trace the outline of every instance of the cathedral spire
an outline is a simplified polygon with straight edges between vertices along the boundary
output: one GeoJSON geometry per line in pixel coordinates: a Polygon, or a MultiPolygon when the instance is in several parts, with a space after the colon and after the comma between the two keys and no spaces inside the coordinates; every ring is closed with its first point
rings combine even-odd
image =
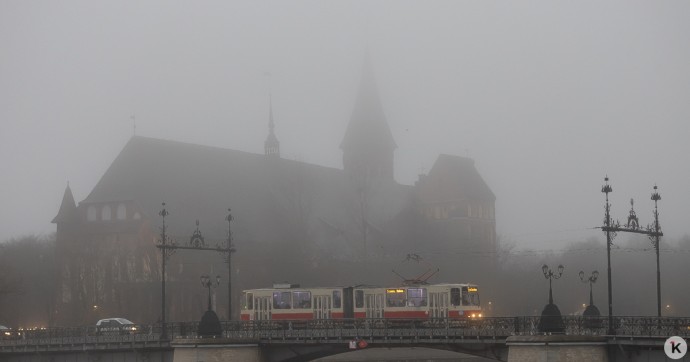
{"type": "Polygon", "coordinates": [[[272,103],[272,96],[269,92],[269,133],[265,142],[265,155],[267,156],[280,157],[279,141],[275,135],[274,131],[275,125],[273,116],[272,103]]]}
{"type": "Polygon", "coordinates": [[[380,100],[370,56],[368,50],[365,54],[359,88],[352,114],[343,140],[340,147],[343,151],[343,164],[346,172],[357,177],[382,177],[393,180],[393,152],[397,146],[391,132],[380,100]]]}
{"type": "Polygon", "coordinates": [[[77,207],[70,187],[68,183],[64,192],[62,202],[59,210],[57,214],[52,221],[52,223],[58,223],[69,222],[74,221],[76,214],[77,207]]]}

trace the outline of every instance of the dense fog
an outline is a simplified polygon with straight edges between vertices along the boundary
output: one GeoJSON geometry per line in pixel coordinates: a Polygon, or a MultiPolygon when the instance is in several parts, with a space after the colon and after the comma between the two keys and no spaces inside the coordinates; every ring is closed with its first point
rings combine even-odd
{"type": "MultiPolygon", "coordinates": [[[[56,225],[50,222],[58,213],[68,183],[77,205],[88,197],[133,136],[263,155],[271,117],[282,157],[310,169],[344,169],[341,145],[358,95],[363,65],[369,66],[394,143],[394,185],[384,189],[390,196],[421,181],[441,154],[468,157],[495,196],[495,248],[489,250],[460,245],[452,249],[427,245],[423,226],[414,234],[388,235],[388,241],[358,249],[348,242],[378,231],[363,222],[357,237],[314,234],[314,228],[340,230],[327,213],[342,214],[375,210],[389,211],[373,198],[323,214],[311,192],[318,187],[303,180],[299,168],[279,185],[266,183],[285,224],[261,226],[292,242],[268,246],[248,231],[262,220],[239,206],[214,204],[214,210],[197,210],[195,187],[171,208],[174,237],[188,240],[199,212],[218,214],[218,220],[202,220],[202,229],[214,244],[227,236],[223,218],[227,207],[236,212],[237,290],[288,280],[310,285],[396,284],[401,280],[393,271],[413,276],[439,269],[429,282],[475,282],[480,284],[483,307],[489,316],[538,315],[548,299],[548,285],[540,266],[566,266],[562,279],[553,280],[554,298],[564,314],[581,313],[590,291],[577,275],[599,270],[593,301],[606,313],[606,241],[602,229],[605,201],[601,189],[607,174],[614,191],[610,194],[613,219],[626,219],[632,197],[642,227],[653,223],[653,185],[660,193],[662,299],[664,316],[688,316],[689,289],[672,281],[690,272],[685,261],[690,252],[690,233],[686,224],[690,170],[684,157],[690,153],[690,41],[690,3],[625,1],[564,3],[547,1],[495,2],[321,1],[96,2],[75,0],[58,2],[6,1],[0,2],[0,157],[4,172],[0,196],[0,322],[16,326],[52,325],[52,301],[62,292],[51,279],[66,267],[55,260],[56,225]],[[409,262],[412,254],[420,256],[424,263],[409,262]]],[[[645,238],[619,232],[612,247],[614,313],[618,315],[656,315],[656,269],[653,245],[645,238]]],[[[219,255],[204,257],[175,255],[171,262],[179,276],[173,288],[194,290],[186,308],[203,308],[205,298],[197,276],[203,272],[222,273],[226,267],[219,255]]],[[[192,176],[199,188],[220,187],[205,164],[162,175],[156,207],[165,200],[165,181],[192,176]]],[[[154,255],[143,267],[149,274],[133,292],[157,306],[160,291],[148,283],[160,276],[154,255]]],[[[147,221],[147,240],[155,240],[161,222],[153,213],[147,221]]],[[[94,310],[91,315],[70,320],[74,324],[89,323],[100,314],[94,310]]],[[[414,228],[413,217],[403,214],[394,221],[414,228]]],[[[219,287],[216,304],[226,303],[228,296],[219,287]]],[[[156,322],[158,315],[141,316],[141,322],[156,322]]],[[[186,313],[172,309],[171,318],[186,318],[186,313]]],[[[262,173],[248,166],[240,172],[262,173]]]]}

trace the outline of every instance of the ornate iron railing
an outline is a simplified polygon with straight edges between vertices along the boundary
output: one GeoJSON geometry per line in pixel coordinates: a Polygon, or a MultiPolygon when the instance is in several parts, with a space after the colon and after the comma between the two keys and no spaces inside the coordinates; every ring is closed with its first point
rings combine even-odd
{"type": "MultiPolygon", "coordinates": [[[[522,316],[518,317],[496,317],[467,320],[438,319],[432,320],[388,319],[328,320],[296,321],[230,321],[222,322],[223,335],[218,337],[233,339],[238,342],[257,343],[283,343],[287,341],[312,340],[335,341],[363,338],[373,340],[403,341],[424,339],[429,340],[445,340],[451,343],[458,340],[475,339],[501,339],[515,335],[538,335],[547,334],[540,330],[540,316],[522,316]]],[[[561,334],[626,337],[666,337],[673,336],[690,337],[690,317],[614,317],[613,335],[609,335],[608,317],[562,316],[561,334]]],[[[114,332],[100,336],[94,327],[51,328],[21,331],[8,338],[0,339],[0,346],[35,345],[78,345],[132,343],[144,344],[165,341],[160,325],[144,325],[139,327],[136,333],[124,333],[114,332]]],[[[198,322],[167,323],[167,335],[169,339],[198,339],[198,322]]]]}

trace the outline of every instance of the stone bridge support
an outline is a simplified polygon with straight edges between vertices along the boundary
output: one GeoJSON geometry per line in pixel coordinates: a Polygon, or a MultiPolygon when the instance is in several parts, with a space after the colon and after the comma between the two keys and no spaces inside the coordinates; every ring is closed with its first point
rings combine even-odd
{"type": "Polygon", "coordinates": [[[509,348],[508,357],[508,362],[578,362],[582,361],[599,362],[608,362],[608,346],[606,337],[590,336],[543,335],[541,336],[511,336],[505,341],[509,348]]]}
{"type": "Polygon", "coordinates": [[[174,353],[173,362],[196,362],[200,361],[209,362],[234,361],[259,362],[263,362],[259,344],[235,343],[233,340],[224,338],[207,338],[205,339],[176,339],[171,345],[174,349],[174,353]]]}

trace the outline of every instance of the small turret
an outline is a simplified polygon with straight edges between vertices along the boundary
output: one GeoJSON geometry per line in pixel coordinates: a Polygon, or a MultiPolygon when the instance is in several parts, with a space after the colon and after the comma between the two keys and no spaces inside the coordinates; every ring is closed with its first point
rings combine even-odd
{"type": "Polygon", "coordinates": [[[77,220],[77,207],[70,187],[68,183],[64,192],[62,202],[59,210],[57,215],[53,218],[52,223],[58,224],[63,223],[68,223],[73,222],[77,220]]]}

